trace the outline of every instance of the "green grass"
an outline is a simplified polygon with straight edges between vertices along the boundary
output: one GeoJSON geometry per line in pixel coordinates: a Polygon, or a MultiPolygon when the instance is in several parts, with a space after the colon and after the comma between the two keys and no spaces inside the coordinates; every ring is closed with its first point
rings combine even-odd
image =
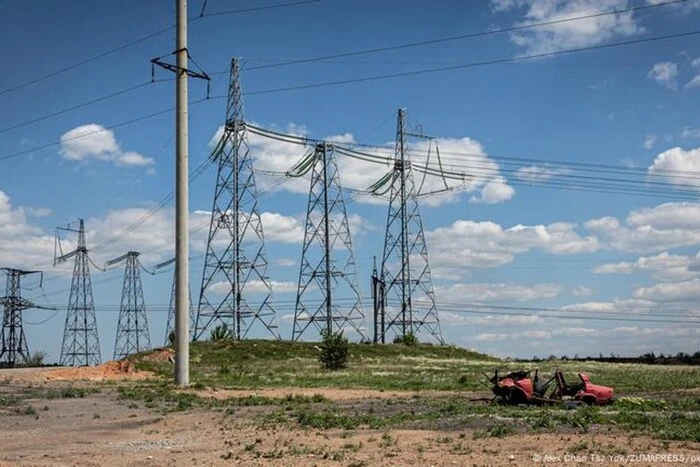
{"type": "Polygon", "coordinates": [[[177,391],[168,383],[172,370],[170,363],[145,361],[142,354],[134,358],[139,368],[157,372],[167,378],[158,383],[144,383],[120,389],[122,398],[144,400],[146,406],[163,410],[186,410],[199,407],[221,410],[225,416],[234,415],[245,406],[262,406],[255,422],[263,426],[285,426],[319,430],[334,429],[354,430],[360,428],[383,429],[403,428],[420,429],[470,428],[475,437],[501,437],[523,432],[585,432],[600,428],[675,440],[700,441],[700,397],[681,392],[685,389],[700,387],[700,367],[560,361],[521,363],[505,361],[456,347],[424,345],[373,345],[351,344],[348,367],[341,371],[325,371],[318,360],[317,344],[251,340],[241,341],[195,342],[191,347],[191,378],[195,387],[246,388],[282,387],[299,388],[331,387],[340,388],[366,388],[380,390],[441,390],[460,391],[487,390],[483,373],[492,374],[493,370],[539,369],[540,375],[549,376],[557,369],[562,370],[570,383],[578,381],[577,372],[587,373],[593,382],[614,387],[617,401],[612,407],[584,407],[574,410],[565,410],[560,407],[506,407],[470,402],[467,398],[452,394],[365,401],[361,404],[329,401],[322,397],[290,396],[279,398],[252,396],[215,400],[201,397],[190,391],[177,391]]]}
{"type": "MultiPolygon", "coordinates": [[[[370,388],[384,390],[485,390],[483,373],[492,373],[497,366],[501,371],[520,369],[539,369],[542,375],[551,375],[555,369],[562,369],[570,382],[578,381],[577,372],[587,373],[593,382],[614,387],[617,394],[642,394],[700,387],[700,367],[560,361],[529,363],[505,362],[496,358],[453,346],[437,346],[422,344],[408,346],[391,344],[383,345],[350,344],[350,356],[347,369],[332,372],[323,369],[318,359],[317,344],[259,340],[235,341],[226,340],[213,342],[196,342],[191,345],[191,381],[198,387],[258,388],[269,387],[304,387],[370,388]]],[[[156,372],[166,378],[171,378],[172,368],[170,362],[149,362],[142,359],[147,353],[133,357],[138,368],[156,372]]]]}

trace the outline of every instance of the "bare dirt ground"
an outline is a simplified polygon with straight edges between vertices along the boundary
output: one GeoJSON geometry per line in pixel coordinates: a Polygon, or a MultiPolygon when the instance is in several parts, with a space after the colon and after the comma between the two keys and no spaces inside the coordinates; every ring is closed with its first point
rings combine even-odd
{"type": "MultiPolygon", "coordinates": [[[[670,463],[669,458],[642,456],[683,456],[685,465],[700,464],[700,443],[666,442],[645,437],[629,437],[625,434],[592,430],[586,434],[523,434],[498,438],[473,438],[473,429],[457,427],[449,430],[309,430],[259,423],[262,407],[237,407],[233,414],[207,409],[198,409],[164,414],[144,407],[141,402],[119,400],[114,383],[65,382],[43,372],[15,371],[10,382],[7,373],[0,371],[0,397],[23,393],[31,396],[22,402],[33,408],[22,413],[13,413],[0,406],[0,465],[187,465],[364,466],[426,466],[574,464],[579,465],[661,465],[670,463]],[[54,398],[42,397],[48,391],[79,387],[99,388],[99,392],[71,398],[54,398]]],[[[380,398],[409,396],[413,393],[326,389],[303,390],[289,388],[254,391],[200,391],[201,395],[223,398],[253,394],[280,397],[290,394],[321,394],[330,400],[361,405],[380,398]]],[[[121,378],[138,379],[147,376],[123,370],[121,378]]]]}

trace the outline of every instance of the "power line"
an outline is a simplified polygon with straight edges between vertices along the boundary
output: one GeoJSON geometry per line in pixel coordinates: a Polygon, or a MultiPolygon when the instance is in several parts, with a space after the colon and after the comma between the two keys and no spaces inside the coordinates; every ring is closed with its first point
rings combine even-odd
{"type": "MultiPolygon", "coordinates": [[[[664,182],[605,177],[596,177],[587,175],[561,174],[564,179],[536,180],[527,181],[515,180],[508,180],[513,185],[532,186],[604,193],[649,196],[663,196],[681,198],[698,196],[694,186],[688,185],[680,186],[664,182]]],[[[516,169],[502,169],[487,161],[483,161],[487,166],[471,165],[453,166],[453,170],[446,170],[442,167],[438,168],[413,163],[412,167],[425,174],[446,179],[463,181],[470,178],[479,177],[478,183],[485,183],[505,173],[517,173],[516,169]],[[461,172],[454,171],[461,168],[461,172]]],[[[280,133],[260,128],[252,125],[247,125],[249,130],[258,135],[288,143],[302,145],[321,142],[315,139],[280,133]]],[[[349,149],[339,145],[333,145],[340,154],[363,161],[384,165],[391,161],[392,155],[388,154],[384,157],[380,155],[349,149]]],[[[387,148],[380,148],[383,152],[387,148]]],[[[360,142],[353,145],[362,145],[360,142]]]]}
{"type": "Polygon", "coordinates": [[[475,308],[483,310],[509,310],[535,312],[539,313],[543,312],[554,313],[574,313],[596,315],[596,314],[613,315],[624,315],[637,314],[641,316],[670,317],[678,317],[694,319],[700,319],[700,314],[696,315],[685,313],[674,313],[677,311],[683,311],[685,308],[675,308],[665,309],[661,308],[653,309],[627,308],[618,308],[614,311],[598,310],[589,310],[565,307],[561,308],[535,307],[507,305],[492,305],[484,303],[467,303],[445,302],[439,302],[441,306],[449,308],[475,308]]]}
{"type": "MultiPolygon", "coordinates": [[[[96,130],[78,135],[74,137],[48,143],[28,149],[0,156],[0,160],[5,160],[9,159],[36,151],[59,145],[63,142],[70,141],[109,130],[128,125],[166,114],[174,111],[174,107],[170,107],[170,108],[137,117],[109,126],[96,130]]],[[[202,98],[189,103],[194,104],[208,100],[207,98],[202,98]]]]}
{"type": "Polygon", "coordinates": [[[322,61],[339,58],[345,58],[349,57],[423,46],[481,37],[549,26],[583,20],[656,8],[688,2],[685,0],[674,0],[662,3],[644,5],[579,16],[534,23],[525,24],[503,28],[492,29],[484,31],[402,44],[327,55],[319,56],[303,59],[289,60],[278,63],[257,66],[246,68],[246,70],[257,70],[322,61]]]}
{"type": "MultiPolygon", "coordinates": [[[[206,6],[206,0],[199,18],[206,17],[211,17],[227,15],[260,11],[283,8],[294,6],[299,6],[309,4],[318,3],[322,0],[303,0],[299,1],[283,3],[253,7],[235,10],[230,10],[204,14],[204,9],[206,6]]],[[[688,0],[680,0],[684,2],[688,0]]],[[[196,18],[189,21],[194,21],[196,18]]]]}
{"type": "MultiPolygon", "coordinates": [[[[176,26],[169,26],[126,43],[72,64],[58,69],[54,71],[22,83],[10,87],[0,91],[0,96],[38,83],[83,66],[121,51],[149,40],[174,30],[176,26]]],[[[232,10],[208,14],[190,19],[189,23],[211,16],[218,16],[245,13],[300,5],[312,3],[317,3],[321,0],[305,0],[278,4],[232,10]]]]}
{"type": "Polygon", "coordinates": [[[156,81],[148,81],[96,98],[90,100],[82,103],[71,106],[61,110],[57,111],[17,124],[0,129],[0,134],[26,126],[35,123],[54,117],[85,107],[128,93],[135,91],[149,85],[150,84],[159,82],[163,80],[158,80],[156,81]]]}
{"type": "Polygon", "coordinates": [[[530,317],[536,316],[544,318],[559,319],[589,320],[604,321],[634,322],[659,323],[693,325],[700,325],[700,321],[677,320],[667,319],[639,318],[612,317],[598,316],[578,316],[556,315],[537,313],[539,314],[526,313],[511,311],[512,312],[490,311],[484,311],[470,310],[466,304],[464,308],[458,308],[442,307],[440,308],[449,312],[483,315],[523,316],[530,317]]]}
{"type": "Polygon", "coordinates": [[[647,43],[697,35],[700,34],[700,29],[686,32],[618,42],[563,50],[559,51],[496,59],[439,67],[365,77],[290,86],[249,92],[245,95],[258,95],[293,91],[350,84],[355,83],[376,81],[401,77],[422,75],[426,74],[485,66],[540,58],[544,58],[568,54],[625,46],[647,43]]]}

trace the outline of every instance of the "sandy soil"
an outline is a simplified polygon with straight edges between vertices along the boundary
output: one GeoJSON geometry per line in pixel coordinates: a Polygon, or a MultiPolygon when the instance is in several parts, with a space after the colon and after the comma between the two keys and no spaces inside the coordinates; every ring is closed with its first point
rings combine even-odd
{"type": "MultiPolygon", "coordinates": [[[[684,465],[700,465],[700,443],[665,442],[644,437],[631,438],[623,434],[593,431],[587,434],[528,434],[498,438],[474,439],[471,429],[458,427],[448,430],[308,430],[266,426],[259,421],[261,407],[237,407],[234,414],[202,409],[165,414],[145,408],[141,402],[119,401],[113,387],[102,386],[101,392],[74,399],[31,399],[26,401],[37,411],[33,414],[15,415],[0,411],[0,465],[108,465],[141,466],[202,465],[347,466],[428,466],[569,464],[574,465],[661,465],[678,462],[640,456],[684,456],[689,460],[684,465]]],[[[413,393],[326,389],[305,390],[282,388],[256,391],[202,391],[213,397],[241,396],[254,393],[274,397],[290,394],[320,394],[338,401],[360,400],[366,402],[380,398],[405,396],[410,398],[413,393]]],[[[38,385],[22,378],[0,384],[0,396],[38,385]]],[[[44,377],[39,387],[65,387],[68,383],[44,377]]]]}
{"type": "Polygon", "coordinates": [[[136,371],[130,361],[109,361],[103,364],[92,367],[82,367],[36,368],[5,369],[0,372],[0,380],[7,380],[18,383],[42,382],[47,381],[98,381],[121,380],[140,380],[152,378],[154,374],[144,371],[136,371]]]}

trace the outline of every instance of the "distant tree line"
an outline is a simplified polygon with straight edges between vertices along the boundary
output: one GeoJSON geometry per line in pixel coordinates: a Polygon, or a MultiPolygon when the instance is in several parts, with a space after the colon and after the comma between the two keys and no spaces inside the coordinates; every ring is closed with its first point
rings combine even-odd
{"type": "Polygon", "coordinates": [[[560,356],[552,355],[545,357],[534,356],[529,359],[517,359],[514,361],[523,362],[538,362],[553,361],[557,360],[562,361],[589,361],[615,363],[631,363],[642,364],[665,365],[700,365],[700,351],[691,354],[683,352],[680,352],[674,355],[670,354],[666,355],[662,353],[656,354],[652,351],[636,357],[622,357],[613,353],[608,356],[604,356],[601,352],[598,357],[585,356],[587,357],[581,357],[577,354],[572,357],[565,355],[560,356]]]}

